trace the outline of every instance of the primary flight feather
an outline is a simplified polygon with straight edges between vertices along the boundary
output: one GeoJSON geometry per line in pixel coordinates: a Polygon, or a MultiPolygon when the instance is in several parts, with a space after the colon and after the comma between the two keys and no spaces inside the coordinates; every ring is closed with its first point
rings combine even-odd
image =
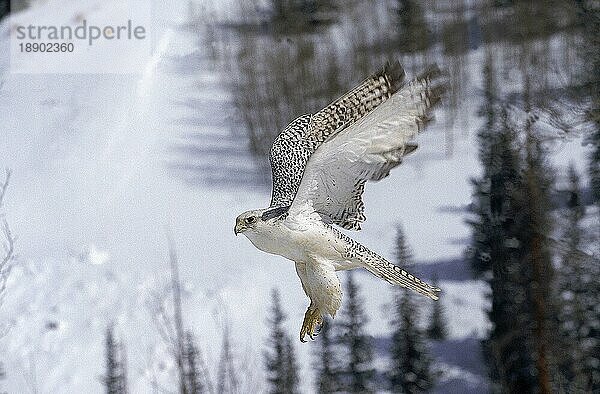
{"type": "Polygon", "coordinates": [[[289,124],[274,140],[270,154],[273,182],[271,202],[269,208],[247,211],[238,216],[234,230],[236,234],[243,233],[258,249],[293,260],[304,291],[311,301],[305,315],[299,338],[304,342],[306,334],[312,339],[318,332],[325,314],[335,315],[342,303],[342,290],[336,271],[363,268],[390,283],[408,288],[435,300],[439,291],[401,268],[396,266],[336,229],[332,223],[345,229],[358,230],[365,219],[362,196],[366,182],[381,180],[410,153],[418,147],[410,140],[429,123],[429,111],[439,100],[445,85],[438,83],[439,70],[433,66],[411,81],[405,83],[405,74],[399,62],[385,64],[384,68],[317,113],[300,116],[289,124]]]}

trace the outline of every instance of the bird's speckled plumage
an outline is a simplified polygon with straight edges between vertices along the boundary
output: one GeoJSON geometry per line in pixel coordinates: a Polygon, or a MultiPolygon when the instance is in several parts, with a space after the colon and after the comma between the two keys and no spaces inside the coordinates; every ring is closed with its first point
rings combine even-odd
{"type": "Polygon", "coordinates": [[[291,205],[301,181],[305,166],[309,158],[323,142],[369,113],[399,89],[405,76],[404,71],[398,62],[387,65],[380,71],[366,79],[356,87],[315,114],[302,115],[290,123],[276,138],[272,145],[270,153],[270,160],[272,169],[273,187],[270,207],[287,206],[291,205]]]}
{"type": "Polygon", "coordinates": [[[270,156],[273,178],[273,191],[269,208],[245,212],[236,219],[235,233],[244,233],[258,249],[293,260],[304,291],[312,301],[305,315],[300,337],[303,342],[305,335],[314,336],[324,314],[335,315],[342,302],[342,289],[335,271],[362,268],[390,283],[408,288],[435,300],[439,289],[432,287],[334,228],[332,223],[347,229],[358,230],[365,219],[362,196],[367,180],[377,181],[386,177],[392,169],[400,164],[404,156],[414,151],[417,146],[410,141],[428,123],[430,110],[438,102],[444,86],[436,83],[439,72],[435,66],[408,83],[404,83],[404,72],[398,62],[390,64],[317,113],[299,117],[284,129],[274,141],[270,156]]]}

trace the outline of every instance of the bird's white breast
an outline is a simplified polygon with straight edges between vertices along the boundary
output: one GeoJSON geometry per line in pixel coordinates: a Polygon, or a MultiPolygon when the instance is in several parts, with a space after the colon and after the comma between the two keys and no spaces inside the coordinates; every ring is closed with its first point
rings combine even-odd
{"type": "Polygon", "coordinates": [[[265,224],[259,229],[243,232],[257,248],[268,253],[279,255],[296,262],[308,261],[312,260],[314,256],[317,256],[334,261],[338,261],[343,260],[342,256],[343,246],[342,242],[332,233],[330,229],[321,222],[313,221],[302,221],[286,219],[282,221],[277,221],[265,224]]]}

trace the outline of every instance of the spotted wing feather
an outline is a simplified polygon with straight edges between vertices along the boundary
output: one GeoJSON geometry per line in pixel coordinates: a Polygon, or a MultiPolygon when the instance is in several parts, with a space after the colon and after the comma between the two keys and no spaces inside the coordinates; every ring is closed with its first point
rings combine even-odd
{"type": "Polygon", "coordinates": [[[379,181],[389,175],[390,170],[399,165],[405,155],[413,151],[417,146],[409,141],[428,123],[431,108],[438,102],[444,86],[435,82],[440,70],[433,67],[425,73],[405,85],[388,99],[373,110],[320,145],[310,158],[306,166],[300,186],[290,209],[294,211],[304,205],[308,204],[325,219],[347,229],[358,230],[365,219],[362,196],[366,182],[370,180],[379,181]]]}
{"type": "Polygon", "coordinates": [[[312,115],[303,115],[293,121],[276,137],[270,152],[270,161],[272,169],[273,187],[270,207],[290,206],[301,182],[306,165],[310,157],[318,148],[324,142],[362,118],[388,99],[401,87],[404,79],[404,72],[399,62],[385,64],[384,68],[371,76],[354,88],[318,112],[312,115]]]}

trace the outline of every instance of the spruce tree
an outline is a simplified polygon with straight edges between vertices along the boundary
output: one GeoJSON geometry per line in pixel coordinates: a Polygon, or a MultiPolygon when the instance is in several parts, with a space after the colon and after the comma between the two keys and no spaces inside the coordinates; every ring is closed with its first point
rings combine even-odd
{"type": "Polygon", "coordinates": [[[105,374],[102,379],[105,386],[107,394],[125,394],[127,391],[127,386],[125,370],[124,355],[123,347],[116,339],[114,335],[114,329],[111,324],[106,330],[105,339],[105,374]]]}
{"type": "MultiPolygon", "coordinates": [[[[389,383],[390,391],[400,393],[421,393],[428,392],[433,386],[433,378],[430,368],[430,359],[424,338],[424,334],[418,325],[419,311],[415,301],[411,299],[411,294],[407,289],[397,288],[394,300],[394,312],[391,324],[393,331],[392,335],[391,358],[390,368],[386,373],[389,383]]],[[[399,265],[410,268],[413,264],[412,255],[406,241],[403,229],[399,226],[397,230],[396,245],[396,258],[399,265]]]]}
{"type": "Polygon", "coordinates": [[[493,327],[487,344],[493,360],[490,370],[499,390],[514,392],[551,392],[553,344],[549,337],[554,330],[552,317],[555,313],[555,302],[552,289],[553,268],[547,242],[552,226],[549,213],[552,209],[549,193],[552,188],[552,180],[549,176],[552,172],[547,165],[540,141],[531,133],[531,125],[524,125],[526,142],[524,150],[515,144],[513,127],[506,114],[503,114],[501,137],[507,148],[500,151],[499,160],[502,165],[509,164],[510,171],[500,178],[506,189],[500,209],[502,214],[499,218],[494,213],[495,202],[490,198],[488,214],[499,222],[492,223],[488,247],[492,273],[489,280],[492,291],[492,308],[489,314],[493,327]]]}
{"type": "Polygon", "coordinates": [[[509,157],[511,151],[506,151],[513,137],[509,134],[513,132],[507,129],[506,124],[502,127],[501,114],[497,104],[494,60],[492,54],[488,49],[483,71],[484,85],[484,101],[478,113],[486,119],[482,128],[478,131],[479,151],[479,158],[483,168],[483,177],[473,181],[474,191],[474,199],[473,208],[478,219],[469,222],[473,229],[472,244],[470,248],[470,260],[473,273],[478,276],[491,276],[492,243],[501,237],[499,232],[506,219],[506,204],[508,187],[510,182],[515,179],[518,168],[517,163],[518,159],[514,153],[509,157]]]}
{"type": "Polygon", "coordinates": [[[375,389],[375,371],[372,365],[373,355],[371,339],[365,332],[365,326],[367,322],[367,318],[363,308],[363,301],[360,295],[360,291],[359,286],[355,283],[352,271],[347,271],[346,292],[345,306],[340,317],[340,335],[337,341],[344,348],[346,364],[343,366],[342,371],[344,390],[351,393],[360,393],[373,392],[375,389]]]}
{"type": "Polygon", "coordinates": [[[395,12],[397,17],[397,39],[400,51],[406,53],[413,53],[425,51],[431,44],[431,35],[428,28],[424,13],[419,1],[411,0],[397,0],[395,8],[395,12]]]}
{"type": "MultiPolygon", "coordinates": [[[[592,147],[588,164],[588,171],[593,201],[598,206],[600,216],[600,39],[600,8],[596,2],[576,0],[575,4],[579,23],[581,28],[581,37],[579,45],[581,68],[583,72],[582,81],[583,89],[577,92],[579,94],[583,93],[590,98],[590,106],[587,112],[592,129],[588,140],[592,147]]],[[[600,227],[595,230],[600,231],[600,227]]]]}
{"type": "Polygon", "coordinates": [[[222,339],[221,352],[217,373],[216,389],[217,393],[221,393],[238,392],[239,388],[239,378],[236,367],[234,363],[234,355],[232,351],[230,332],[229,325],[225,324],[224,326],[222,339]]]}
{"type": "Polygon", "coordinates": [[[425,393],[430,391],[433,386],[434,379],[431,369],[431,362],[425,342],[423,332],[418,326],[419,311],[408,290],[398,288],[395,303],[396,312],[392,323],[394,330],[392,337],[391,360],[391,369],[387,372],[391,391],[397,393],[425,393]]]}
{"type": "MultiPolygon", "coordinates": [[[[517,128],[508,115],[506,109],[496,103],[492,53],[488,51],[484,73],[486,100],[481,112],[486,118],[486,126],[479,132],[480,148],[480,160],[483,166],[483,176],[474,182],[474,211],[476,218],[470,222],[473,230],[472,265],[474,271],[488,281],[491,289],[491,308],[488,314],[492,327],[489,338],[483,343],[490,363],[490,372],[494,391],[519,392],[548,392],[552,365],[552,344],[548,336],[553,330],[551,317],[555,312],[555,303],[552,290],[553,270],[547,240],[553,226],[549,215],[552,209],[549,192],[552,188],[551,170],[547,164],[540,140],[533,132],[531,119],[517,128]],[[517,129],[523,132],[522,138],[518,138],[517,129]]],[[[530,111],[528,75],[525,71],[524,99],[526,112],[530,111]]]]}
{"type": "Polygon", "coordinates": [[[516,146],[516,133],[503,110],[499,134],[492,149],[491,159],[483,164],[498,162],[499,171],[476,182],[476,205],[479,220],[475,226],[474,238],[479,249],[477,252],[488,267],[485,277],[491,288],[491,309],[488,314],[492,327],[489,338],[484,344],[490,359],[490,370],[494,391],[529,392],[533,391],[536,384],[535,376],[536,370],[533,357],[531,292],[527,287],[532,278],[529,272],[523,272],[527,266],[522,260],[527,252],[522,238],[528,238],[528,220],[523,200],[520,196],[524,194],[525,184],[521,174],[522,164],[519,151],[516,146]],[[494,195],[498,184],[503,186],[504,192],[494,195]]]}
{"type": "Polygon", "coordinates": [[[317,392],[322,394],[336,392],[340,390],[342,386],[340,379],[339,362],[334,341],[332,330],[334,326],[333,320],[325,318],[323,324],[319,337],[320,350],[317,359],[315,363],[316,373],[317,392]]]}
{"type": "Polygon", "coordinates": [[[184,379],[187,393],[192,394],[198,394],[206,392],[207,388],[205,384],[205,377],[201,367],[202,362],[200,352],[192,333],[188,331],[185,336],[184,351],[183,360],[184,358],[184,379]]]}
{"type": "MultiPolygon", "coordinates": [[[[433,303],[431,318],[429,320],[429,324],[427,328],[427,335],[430,339],[439,340],[445,340],[448,334],[446,317],[444,308],[442,303],[442,299],[441,299],[433,303]]],[[[434,287],[438,287],[438,282],[435,277],[432,282],[434,287]]]]}
{"type": "Polygon", "coordinates": [[[394,247],[395,249],[395,255],[398,266],[405,267],[410,267],[413,263],[412,257],[413,259],[412,253],[407,243],[404,231],[401,225],[398,225],[396,231],[396,238],[394,247]]]}
{"type": "MultiPolygon", "coordinates": [[[[542,138],[533,131],[534,119],[528,118],[524,125],[525,138],[524,169],[524,187],[516,199],[522,207],[521,215],[524,226],[519,229],[519,246],[521,266],[521,277],[530,279],[523,284],[529,297],[528,301],[531,305],[531,311],[528,311],[528,322],[532,327],[532,340],[534,351],[532,355],[535,361],[535,370],[536,389],[543,394],[550,394],[552,390],[552,377],[556,375],[555,360],[558,356],[553,337],[557,331],[556,322],[557,302],[554,289],[554,266],[548,240],[554,228],[554,224],[551,213],[554,208],[550,193],[554,188],[553,170],[547,158],[542,138]]],[[[525,111],[530,114],[532,108],[531,99],[530,74],[535,73],[526,68],[522,71],[524,82],[523,92],[525,111]]],[[[523,53],[528,54],[527,47],[523,53]]]]}
{"type": "Polygon", "coordinates": [[[284,352],[285,373],[284,380],[284,387],[286,387],[288,393],[296,393],[299,384],[298,367],[295,355],[295,352],[291,338],[288,336],[285,337],[284,352]]]}
{"type": "Polygon", "coordinates": [[[559,330],[562,339],[561,370],[564,379],[559,388],[567,392],[596,392],[600,390],[600,312],[597,307],[600,288],[597,279],[600,273],[597,262],[581,253],[582,242],[584,237],[584,229],[581,223],[585,213],[585,207],[582,200],[579,176],[572,165],[569,169],[569,198],[567,211],[564,218],[564,227],[563,238],[568,248],[562,252],[557,286],[560,294],[561,307],[559,315],[559,330]]]}
{"type": "Polygon", "coordinates": [[[269,383],[269,393],[296,393],[298,390],[298,377],[297,366],[291,340],[285,329],[284,323],[286,318],[282,308],[279,292],[273,289],[272,296],[272,305],[269,322],[270,334],[267,342],[268,348],[264,355],[268,383],[269,383]]]}

